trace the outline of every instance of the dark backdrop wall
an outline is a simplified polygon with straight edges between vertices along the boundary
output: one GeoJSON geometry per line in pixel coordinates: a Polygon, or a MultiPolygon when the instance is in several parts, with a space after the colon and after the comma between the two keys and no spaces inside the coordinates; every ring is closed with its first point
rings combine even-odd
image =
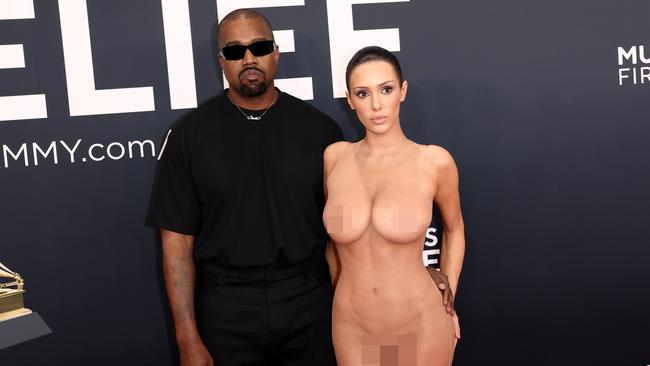
{"type": "MultiPolygon", "coordinates": [[[[461,192],[467,231],[467,254],[457,300],[464,335],[456,351],[455,365],[650,365],[650,276],[648,235],[650,192],[650,57],[650,2],[639,0],[462,1],[278,0],[274,1],[148,0],[62,0],[56,1],[2,0],[0,12],[0,261],[25,276],[27,306],[40,314],[52,329],[53,334],[0,351],[1,365],[172,365],[175,353],[160,273],[160,254],[154,231],[143,225],[158,152],[167,127],[189,109],[223,89],[210,42],[213,20],[237,6],[261,7],[278,32],[282,52],[278,77],[282,88],[304,98],[337,119],[349,140],[359,139],[361,130],[341,97],[342,68],[352,52],[366,44],[380,44],[397,52],[411,88],[401,116],[406,134],[418,143],[443,145],[455,155],[461,174],[461,192]]],[[[429,237],[426,250],[440,249],[429,237]]],[[[434,263],[434,251],[424,255],[434,263]]]]}

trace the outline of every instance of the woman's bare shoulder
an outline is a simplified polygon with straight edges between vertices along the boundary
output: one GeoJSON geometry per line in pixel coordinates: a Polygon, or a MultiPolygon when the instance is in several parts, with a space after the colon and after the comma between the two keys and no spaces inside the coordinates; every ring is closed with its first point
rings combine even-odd
{"type": "Polygon", "coordinates": [[[444,147],[436,145],[419,145],[422,152],[427,165],[432,166],[439,168],[445,168],[454,167],[455,163],[453,158],[451,154],[444,147]]]}
{"type": "Polygon", "coordinates": [[[349,149],[350,146],[352,146],[352,143],[345,141],[339,141],[329,145],[324,151],[323,158],[325,162],[335,162],[339,156],[349,149]]]}

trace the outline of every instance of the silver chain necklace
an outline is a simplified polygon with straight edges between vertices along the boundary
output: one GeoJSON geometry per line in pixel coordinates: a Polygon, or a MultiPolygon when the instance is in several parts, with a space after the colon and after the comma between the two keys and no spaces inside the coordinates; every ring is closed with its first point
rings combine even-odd
{"type": "Polygon", "coordinates": [[[244,112],[237,104],[233,103],[241,113],[245,116],[247,120],[251,120],[258,121],[262,119],[262,118],[276,102],[278,97],[277,91],[276,93],[273,102],[267,107],[261,115],[257,116],[255,116],[251,114],[249,115],[244,112]]]}

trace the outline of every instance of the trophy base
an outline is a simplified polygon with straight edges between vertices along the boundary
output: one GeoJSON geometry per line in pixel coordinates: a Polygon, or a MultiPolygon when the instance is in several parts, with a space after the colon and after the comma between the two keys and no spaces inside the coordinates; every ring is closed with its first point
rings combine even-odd
{"type": "Polygon", "coordinates": [[[0,322],[0,350],[52,333],[51,329],[47,325],[41,318],[38,313],[29,311],[31,313],[21,315],[10,319],[6,319],[0,322]]]}

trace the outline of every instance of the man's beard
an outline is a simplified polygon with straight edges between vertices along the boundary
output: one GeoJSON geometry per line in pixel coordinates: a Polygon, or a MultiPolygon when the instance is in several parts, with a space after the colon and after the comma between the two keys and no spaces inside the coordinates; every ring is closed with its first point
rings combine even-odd
{"type": "Polygon", "coordinates": [[[250,69],[246,69],[240,73],[240,78],[239,89],[241,94],[246,97],[256,97],[264,94],[267,90],[268,86],[265,75],[261,70],[255,68],[253,69],[257,71],[262,75],[262,79],[258,80],[258,82],[253,84],[249,83],[245,83],[242,79],[243,74],[250,69]]]}
{"type": "Polygon", "coordinates": [[[267,84],[263,83],[256,83],[258,84],[250,85],[251,84],[245,85],[240,83],[239,89],[241,94],[246,97],[256,97],[264,94],[268,88],[267,84]]]}

